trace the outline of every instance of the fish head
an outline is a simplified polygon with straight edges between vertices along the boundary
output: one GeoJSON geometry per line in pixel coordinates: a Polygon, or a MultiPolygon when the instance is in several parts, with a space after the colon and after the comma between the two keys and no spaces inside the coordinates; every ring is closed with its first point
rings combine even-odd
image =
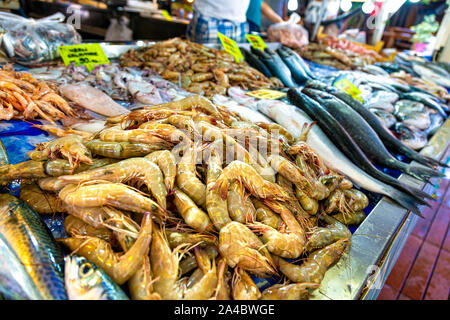
{"type": "Polygon", "coordinates": [[[68,296],[70,300],[103,300],[105,296],[102,272],[97,266],[83,257],[73,255],[65,257],[65,280],[68,296]]]}

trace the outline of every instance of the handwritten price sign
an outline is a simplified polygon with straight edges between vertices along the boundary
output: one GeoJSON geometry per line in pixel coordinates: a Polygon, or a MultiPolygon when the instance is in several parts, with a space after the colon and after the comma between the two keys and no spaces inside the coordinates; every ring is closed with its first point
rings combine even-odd
{"type": "Polygon", "coordinates": [[[67,46],[59,46],[58,50],[63,61],[66,66],[71,63],[75,62],[76,66],[85,65],[89,71],[93,70],[95,65],[107,64],[110,63],[99,43],[94,43],[92,44],[69,45],[67,46]]]}
{"type": "Polygon", "coordinates": [[[223,34],[219,32],[217,32],[219,38],[225,51],[232,55],[235,59],[235,61],[239,63],[244,60],[244,58],[240,50],[235,41],[227,37],[223,34]]]}

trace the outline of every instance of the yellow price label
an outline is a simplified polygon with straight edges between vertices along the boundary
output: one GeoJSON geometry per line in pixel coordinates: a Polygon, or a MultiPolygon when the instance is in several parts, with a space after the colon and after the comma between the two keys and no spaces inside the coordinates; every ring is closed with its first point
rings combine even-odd
{"type": "Polygon", "coordinates": [[[361,91],[348,80],[347,79],[343,79],[334,83],[334,86],[338,88],[342,91],[350,95],[355,99],[359,100],[362,102],[364,102],[362,98],[358,96],[361,94],[361,91]]]}
{"type": "Polygon", "coordinates": [[[286,93],[274,90],[266,89],[259,89],[261,90],[251,91],[246,93],[247,95],[260,99],[269,99],[274,100],[279,99],[287,95],[286,94],[286,93]]]}
{"type": "Polygon", "coordinates": [[[75,62],[76,66],[83,65],[87,67],[88,71],[92,71],[95,65],[108,64],[110,62],[104,52],[99,43],[94,43],[92,44],[69,45],[63,46],[59,46],[58,50],[63,61],[66,66],[71,63],[75,62]]]}
{"type": "Polygon", "coordinates": [[[258,35],[246,34],[246,38],[252,46],[253,47],[262,51],[267,47],[267,46],[263,39],[258,35]]]}
{"type": "Polygon", "coordinates": [[[171,21],[173,20],[172,16],[169,14],[167,10],[161,10],[161,14],[166,20],[171,21]]]}
{"type": "Polygon", "coordinates": [[[235,41],[227,37],[223,34],[219,32],[217,32],[219,38],[225,51],[232,55],[235,59],[235,61],[239,63],[244,60],[244,58],[240,50],[235,41]]]}

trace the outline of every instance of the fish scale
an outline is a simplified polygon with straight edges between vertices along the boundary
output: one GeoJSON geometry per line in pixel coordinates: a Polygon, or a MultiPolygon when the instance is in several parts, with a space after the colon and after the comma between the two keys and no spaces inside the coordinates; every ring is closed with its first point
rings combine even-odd
{"type": "Polygon", "coordinates": [[[7,268],[2,268],[0,276],[0,290],[16,298],[23,299],[67,299],[63,276],[63,261],[61,253],[53,238],[39,217],[22,201],[9,194],[0,194],[0,264],[10,263],[7,268]],[[1,281],[1,277],[9,277],[9,282],[1,281]],[[18,268],[13,268],[10,264],[14,264],[18,268]]]}

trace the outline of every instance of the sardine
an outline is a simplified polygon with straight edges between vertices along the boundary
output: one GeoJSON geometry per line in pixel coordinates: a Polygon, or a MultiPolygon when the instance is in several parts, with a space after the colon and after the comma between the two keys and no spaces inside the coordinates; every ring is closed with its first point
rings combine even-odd
{"type": "Polygon", "coordinates": [[[71,300],[130,300],[127,296],[117,284],[100,268],[83,257],[74,255],[65,257],[65,281],[68,297],[71,300]]]}
{"type": "Polygon", "coordinates": [[[36,213],[31,210],[27,204],[9,194],[0,194],[0,292],[9,298],[14,299],[42,300],[67,299],[63,276],[63,260],[60,250],[49,231],[36,213]]]}

